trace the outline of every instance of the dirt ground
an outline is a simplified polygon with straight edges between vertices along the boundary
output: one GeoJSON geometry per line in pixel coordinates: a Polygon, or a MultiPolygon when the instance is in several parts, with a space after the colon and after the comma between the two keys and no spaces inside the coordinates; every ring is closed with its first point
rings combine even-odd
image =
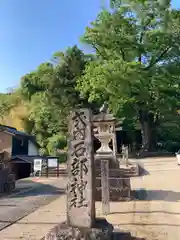
{"type": "MultiPolygon", "coordinates": [[[[177,166],[175,158],[154,158],[152,159],[139,160],[146,170],[144,176],[133,178],[131,179],[132,189],[139,190],[139,195],[141,200],[128,202],[111,203],[111,212],[106,219],[116,227],[124,231],[130,232],[135,237],[145,238],[147,240],[180,240],[180,167],[177,166]]],[[[97,207],[100,212],[100,203],[97,203],[97,207]]]]}
{"type": "MultiPolygon", "coordinates": [[[[133,237],[133,240],[145,239],[146,240],[180,240],[180,188],[179,184],[180,174],[180,167],[177,166],[175,158],[150,158],[152,159],[141,160],[137,160],[143,165],[146,170],[144,176],[132,178],[131,180],[132,188],[138,192],[139,200],[127,202],[114,202],[110,204],[111,213],[107,216],[105,216],[110,223],[114,225],[115,229],[119,229],[125,232],[130,232],[133,237]]],[[[0,232],[0,240],[20,239],[27,240],[40,240],[51,229],[57,224],[66,220],[66,196],[62,195],[47,205],[41,207],[32,213],[10,226],[0,232]]],[[[52,184],[53,187],[64,188],[65,184],[65,180],[60,178],[50,183],[50,179],[48,184],[52,184]]],[[[101,203],[97,201],[96,206],[97,216],[103,216],[101,210],[101,203]]],[[[32,197],[34,199],[34,193],[32,197]]]]}

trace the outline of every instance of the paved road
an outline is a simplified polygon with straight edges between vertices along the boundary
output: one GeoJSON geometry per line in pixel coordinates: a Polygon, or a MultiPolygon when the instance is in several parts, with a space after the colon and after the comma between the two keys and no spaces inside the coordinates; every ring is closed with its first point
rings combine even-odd
{"type": "Polygon", "coordinates": [[[57,198],[63,193],[64,193],[65,185],[65,181],[60,178],[55,180],[53,179],[45,180],[43,179],[37,182],[34,182],[30,180],[32,179],[26,180],[22,180],[18,183],[17,184],[16,193],[9,196],[8,197],[0,198],[0,230],[1,230],[12,224],[22,218],[26,216],[40,207],[49,203],[57,198]]]}

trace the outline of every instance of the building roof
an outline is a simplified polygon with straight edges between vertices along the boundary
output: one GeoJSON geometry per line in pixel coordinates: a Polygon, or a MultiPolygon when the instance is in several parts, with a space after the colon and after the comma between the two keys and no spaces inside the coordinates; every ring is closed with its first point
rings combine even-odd
{"type": "Polygon", "coordinates": [[[18,159],[22,160],[26,162],[32,163],[34,160],[34,159],[39,158],[43,159],[43,157],[39,155],[32,156],[26,155],[15,155],[10,158],[13,160],[18,159]]]}
{"type": "Polygon", "coordinates": [[[38,158],[49,159],[58,158],[54,156],[48,156],[34,155],[14,155],[11,157],[12,159],[19,158],[34,159],[38,158]]]}
{"type": "Polygon", "coordinates": [[[8,126],[4,125],[0,125],[0,131],[3,131],[9,134],[16,136],[22,137],[27,139],[34,143],[36,146],[40,147],[36,140],[37,139],[33,136],[21,131],[19,131],[15,128],[8,126]]]}
{"type": "Polygon", "coordinates": [[[14,155],[10,158],[15,161],[15,159],[19,159],[26,162],[32,163],[34,160],[35,159],[42,159],[44,160],[58,158],[56,157],[51,156],[47,156],[33,155],[35,156],[31,155],[32,156],[26,155],[14,155]]]}

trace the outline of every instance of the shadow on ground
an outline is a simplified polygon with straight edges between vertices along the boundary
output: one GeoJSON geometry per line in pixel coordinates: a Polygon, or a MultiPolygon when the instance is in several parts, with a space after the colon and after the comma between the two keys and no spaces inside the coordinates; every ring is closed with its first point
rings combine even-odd
{"type": "MultiPolygon", "coordinates": [[[[17,198],[33,196],[39,196],[44,195],[42,196],[46,195],[44,196],[52,195],[50,196],[55,195],[60,195],[65,194],[65,189],[63,188],[58,188],[48,184],[40,184],[38,187],[31,189],[28,191],[24,193],[19,192],[18,194],[14,196],[12,194],[12,198],[17,198]]],[[[11,199],[11,196],[10,197],[11,199]]]]}
{"type": "Polygon", "coordinates": [[[143,176],[150,175],[150,173],[144,168],[143,164],[139,163],[138,162],[139,168],[139,176],[143,176]]]}
{"type": "Polygon", "coordinates": [[[4,196],[3,198],[0,198],[0,206],[3,210],[1,214],[0,215],[0,231],[17,222],[31,213],[35,211],[40,207],[44,206],[55,200],[60,196],[65,193],[65,189],[62,183],[60,188],[57,184],[55,185],[39,183],[37,184],[31,184],[31,188],[25,190],[21,188],[22,191],[19,192],[8,196],[4,196]],[[11,203],[15,203],[14,205],[11,203]]]}
{"type": "Polygon", "coordinates": [[[131,236],[131,233],[114,232],[112,236],[111,240],[148,240],[144,238],[135,237],[131,236]]]}
{"type": "Polygon", "coordinates": [[[62,187],[56,187],[50,184],[42,183],[37,183],[33,184],[33,181],[29,180],[25,180],[23,183],[24,187],[18,188],[18,187],[13,190],[14,191],[10,193],[6,193],[1,196],[0,195],[0,199],[9,198],[23,198],[31,196],[47,196],[52,195],[50,196],[59,195],[65,194],[66,190],[62,183],[62,187]]]}
{"type": "Polygon", "coordinates": [[[152,190],[141,189],[133,191],[132,192],[132,196],[134,200],[138,200],[143,201],[143,200],[152,201],[161,201],[172,202],[176,202],[180,200],[180,192],[176,192],[168,190],[152,190]]]}
{"type": "Polygon", "coordinates": [[[72,227],[66,222],[60,223],[56,225],[48,232],[46,234],[41,240],[47,240],[54,239],[58,240],[65,239],[74,239],[78,240],[85,239],[95,239],[96,237],[99,239],[104,239],[108,237],[109,240],[146,240],[145,238],[133,237],[130,232],[126,232],[121,230],[118,225],[115,227],[104,218],[96,218],[94,226],[91,228],[72,227]]]}

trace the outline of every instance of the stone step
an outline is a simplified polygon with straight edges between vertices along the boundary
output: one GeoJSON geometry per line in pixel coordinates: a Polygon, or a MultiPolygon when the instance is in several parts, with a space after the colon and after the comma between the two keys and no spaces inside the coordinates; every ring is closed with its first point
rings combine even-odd
{"type": "MultiPolygon", "coordinates": [[[[130,188],[131,184],[130,183],[130,178],[109,178],[109,184],[110,188],[116,188],[122,190],[126,188],[130,188]]],[[[96,187],[101,187],[101,179],[102,178],[98,177],[96,179],[96,187]]]]}
{"type": "MultiPolygon", "coordinates": [[[[115,188],[110,188],[110,201],[130,201],[132,197],[131,196],[131,189],[127,188],[124,189],[120,191],[119,189],[119,191],[115,188]]],[[[102,201],[102,192],[101,188],[96,188],[95,197],[95,201],[102,201]]]]}
{"type": "MultiPolygon", "coordinates": [[[[110,201],[129,201],[131,198],[131,187],[130,178],[112,177],[110,177],[109,180],[109,185],[110,197],[110,201]]],[[[96,177],[96,197],[96,201],[101,201],[102,188],[101,187],[101,177],[96,177]]]]}
{"type": "MultiPolygon", "coordinates": [[[[135,176],[137,175],[137,171],[134,169],[122,169],[118,168],[120,169],[109,169],[109,177],[128,177],[135,176]]],[[[96,172],[96,176],[99,177],[101,176],[101,169],[97,169],[96,172]]]]}
{"type": "MultiPolygon", "coordinates": [[[[111,169],[115,169],[119,168],[119,163],[111,159],[109,161],[109,168],[111,169]]],[[[101,168],[101,160],[99,159],[95,159],[95,168],[101,168]]]]}

